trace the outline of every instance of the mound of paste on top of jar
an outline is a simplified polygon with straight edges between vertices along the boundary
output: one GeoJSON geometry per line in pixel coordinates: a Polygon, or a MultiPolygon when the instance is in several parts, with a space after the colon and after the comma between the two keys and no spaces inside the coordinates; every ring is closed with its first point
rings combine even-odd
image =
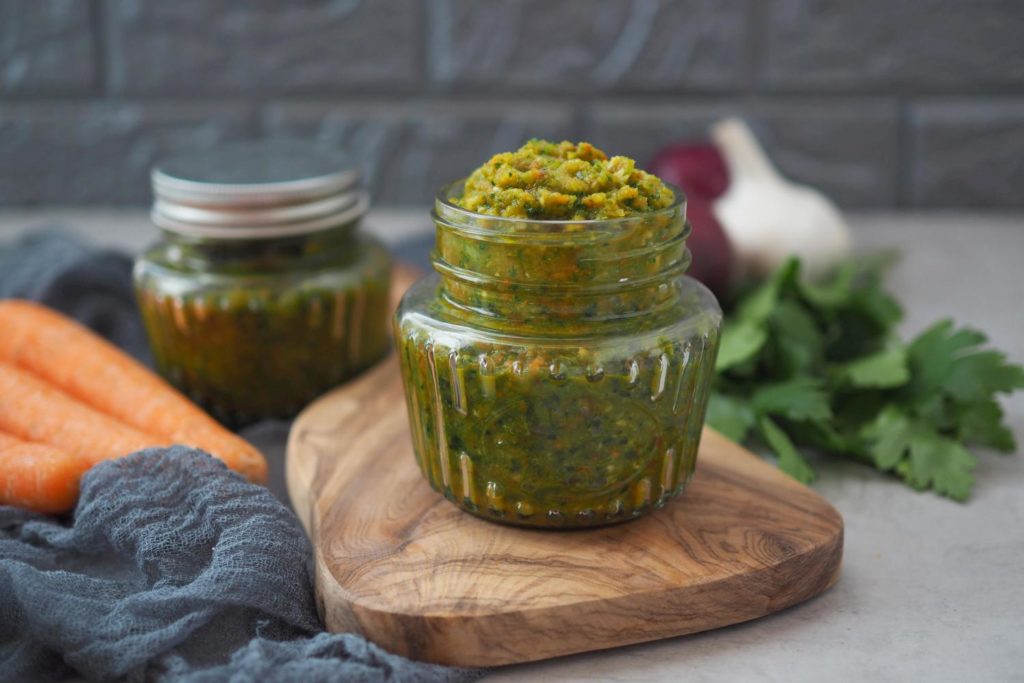
{"type": "Polygon", "coordinates": [[[603,151],[586,142],[576,144],[566,141],[556,143],[533,138],[516,151],[497,154],[472,173],[465,183],[463,196],[454,200],[455,204],[467,210],[488,215],[527,218],[538,220],[585,220],[618,218],[646,213],[669,207],[675,202],[675,194],[658,177],[637,168],[635,160],[622,156],[608,157],[603,151]]]}

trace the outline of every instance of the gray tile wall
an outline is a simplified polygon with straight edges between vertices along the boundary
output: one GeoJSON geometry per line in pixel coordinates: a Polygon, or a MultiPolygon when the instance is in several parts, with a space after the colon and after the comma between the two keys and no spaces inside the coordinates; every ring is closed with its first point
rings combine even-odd
{"type": "Polygon", "coordinates": [[[47,203],[147,203],[147,170],[156,158],[176,150],[259,136],[306,136],[351,147],[362,159],[378,204],[424,204],[441,183],[463,175],[490,153],[514,147],[529,136],[587,139],[645,162],[664,144],[702,136],[713,119],[732,112],[747,116],[785,174],[821,186],[846,206],[1024,206],[1024,0],[410,0],[340,0],[289,2],[266,0],[0,0],[0,205],[47,203]]]}

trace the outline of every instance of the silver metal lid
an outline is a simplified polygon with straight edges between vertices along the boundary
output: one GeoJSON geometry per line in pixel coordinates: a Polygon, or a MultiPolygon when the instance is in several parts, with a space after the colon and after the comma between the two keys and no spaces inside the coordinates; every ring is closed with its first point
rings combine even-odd
{"type": "Polygon", "coordinates": [[[368,208],[368,195],[359,188],[360,174],[358,168],[346,154],[309,143],[296,141],[260,141],[228,144],[213,149],[175,157],[160,163],[150,174],[155,197],[152,213],[153,222],[160,228],[183,234],[229,239],[267,238],[308,233],[358,220],[368,208]]]}

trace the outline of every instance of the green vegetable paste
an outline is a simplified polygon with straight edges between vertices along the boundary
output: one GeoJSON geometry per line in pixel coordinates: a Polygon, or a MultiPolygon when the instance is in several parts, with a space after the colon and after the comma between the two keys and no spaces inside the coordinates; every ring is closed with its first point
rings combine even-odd
{"type": "Polygon", "coordinates": [[[669,207],[674,203],[674,193],[657,177],[636,168],[635,161],[623,156],[608,157],[603,151],[586,142],[575,144],[565,141],[557,143],[533,139],[516,151],[497,154],[470,175],[466,182],[463,196],[455,200],[456,205],[477,213],[501,216],[527,217],[539,220],[552,219],[586,220],[619,218],[669,207]]]}

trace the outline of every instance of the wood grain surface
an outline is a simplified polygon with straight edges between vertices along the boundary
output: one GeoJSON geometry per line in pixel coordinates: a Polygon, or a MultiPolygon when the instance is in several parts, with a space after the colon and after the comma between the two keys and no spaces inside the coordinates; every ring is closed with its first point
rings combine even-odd
{"type": "MultiPolygon", "coordinates": [[[[837,581],[842,554],[843,522],[837,511],[815,493],[710,429],[704,429],[695,478],[682,496],[648,516],[616,526],[580,531],[531,530],[493,524],[462,512],[431,489],[420,474],[413,456],[397,358],[393,353],[372,370],[314,403],[296,421],[289,438],[286,469],[290,497],[314,545],[318,604],[329,631],[358,631],[383,647],[415,659],[462,666],[489,666],[528,661],[703,631],[764,616],[817,595],[837,581]]],[[[395,289],[403,290],[410,273],[399,273],[395,289]]]]}

